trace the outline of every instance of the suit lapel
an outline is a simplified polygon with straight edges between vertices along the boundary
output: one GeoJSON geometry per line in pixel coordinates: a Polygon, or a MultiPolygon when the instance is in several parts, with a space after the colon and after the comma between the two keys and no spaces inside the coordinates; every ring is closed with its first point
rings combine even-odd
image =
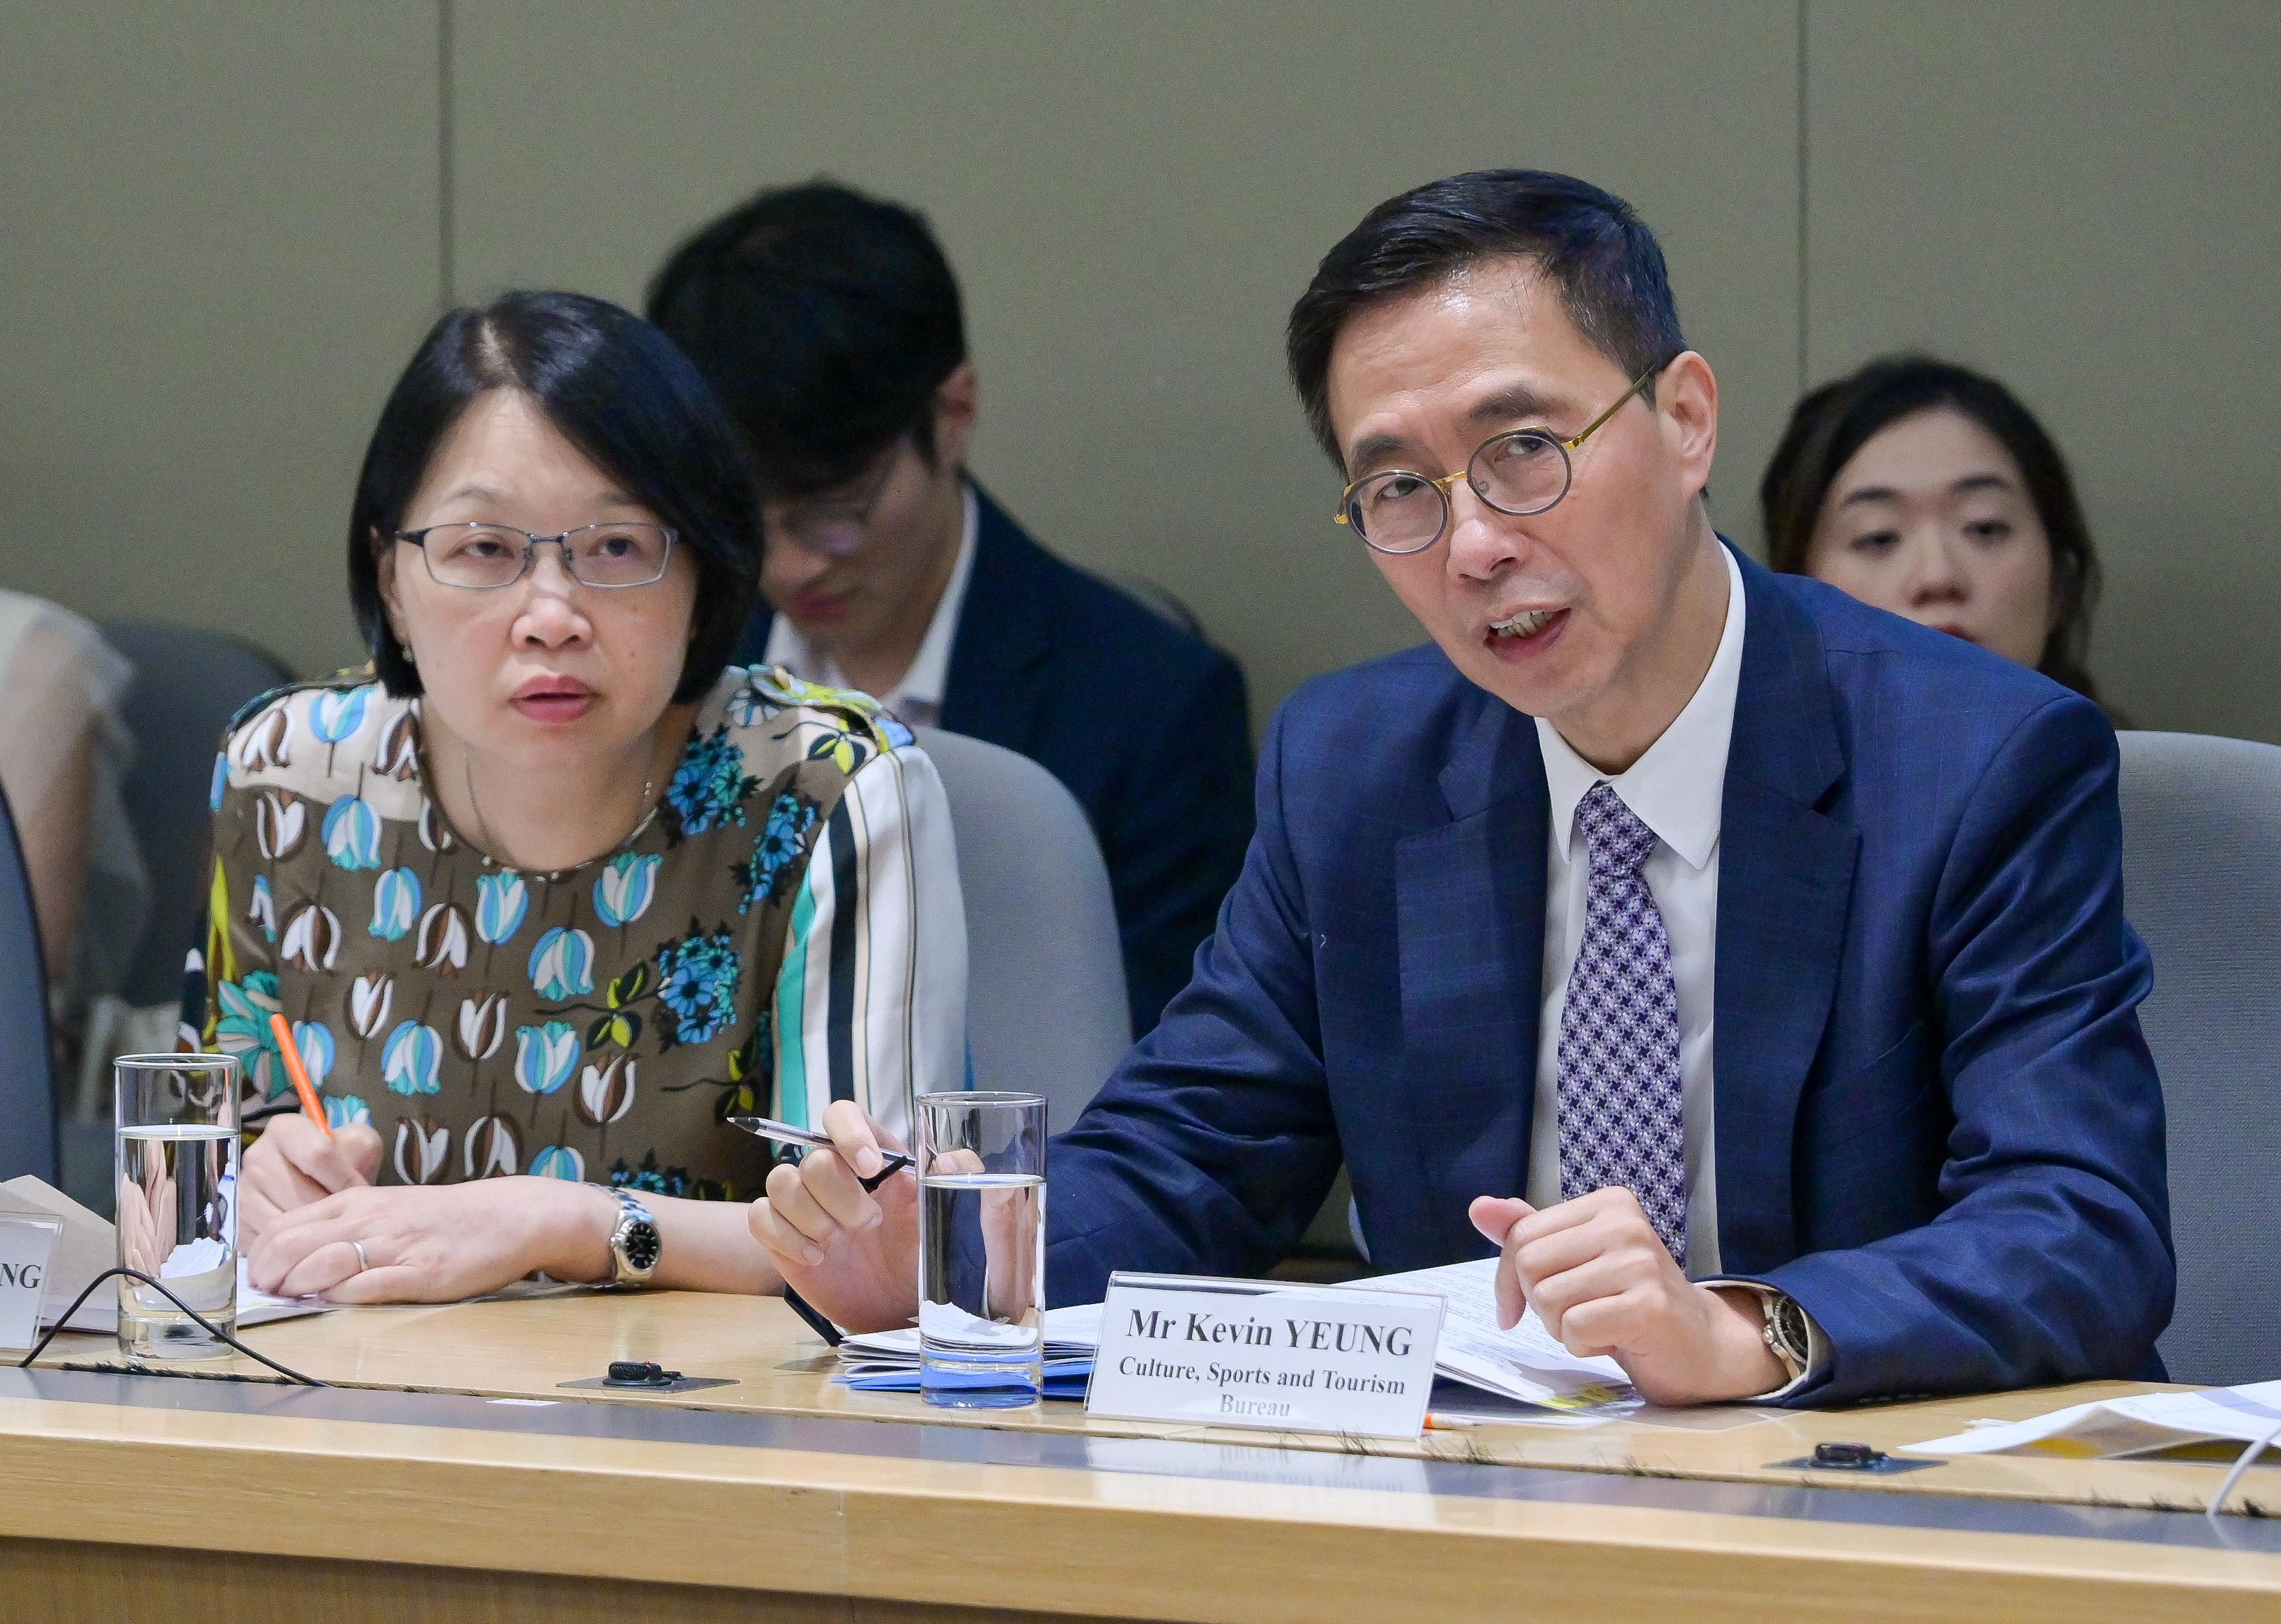
{"type": "Polygon", "coordinates": [[[1851,823],[1817,809],[1845,772],[1821,641],[1813,622],[1763,568],[1744,558],[1746,626],[1743,666],[1722,801],[1714,1004],[1715,1147],[1722,1264],[1731,1272],[1761,1272],[1797,1255],[1792,1185],[1793,1142],[1800,1095],[1822,1040],[1839,971],[1860,839],[1851,823]]]}
{"type": "Polygon", "coordinates": [[[1534,1101],[1545,896],[1548,796],[1533,721],[1484,694],[1480,713],[1440,777],[1452,821],[1410,836],[1396,847],[1396,882],[1406,1095],[1419,1139],[1429,1212],[1443,1258],[1476,1255],[1488,1249],[1465,1216],[1470,1200],[1482,1194],[1518,1195],[1525,1184],[1534,1101]]]}
{"type": "Polygon", "coordinates": [[[731,662],[740,666],[754,667],[764,664],[767,648],[773,625],[774,613],[763,601],[747,623],[731,657],[731,662]]]}
{"type": "Polygon", "coordinates": [[[952,646],[942,718],[944,728],[1021,752],[1030,749],[1040,688],[1030,673],[1051,653],[1054,615],[1038,571],[1026,566],[1040,549],[978,484],[978,522],[974,561],[952,646]]]}

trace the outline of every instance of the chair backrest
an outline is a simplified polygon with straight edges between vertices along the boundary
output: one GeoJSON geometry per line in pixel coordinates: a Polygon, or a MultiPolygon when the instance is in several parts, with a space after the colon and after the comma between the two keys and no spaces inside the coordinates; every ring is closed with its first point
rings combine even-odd
{"type": "Polygon", "coordinates": [[[282,662],[252,644],[228,635],[163,623],[112,620],[103,624],[104,637],[135,666],[135,674],[122,702],[123,717],[136,745],[125,790],[128,816],[152,885],[150,921],[130,969],[124,995],[135,1005],[163,1003],[180,996],[184,954],[196,940],[211,878],[204,870],[212,777],[216,743],[231,716],[247,701],[292,679],[282,662]]]}
{"type": "Polygon", "coordinates": [[[915,732],[941,777],[952,815],[967,924],[970,977],[968,1038],[976,1087],[1037,1092],[1048,1097],[1050,1131],[1071,1126],[1132,1043],[1119,939],[1106,866],[1080,804],[1045,767],[999,746],[927,727],[915,732]]]}
{"type": "Polygon", "coordinates": [[[1168,623],[1199,638],[1206,637],[1201,622],[1187,603],[1167,588],[1146,577],[1128,575],[1117,577],[1117,583],[1126,593],[1168,623]]]}
{"type": "Polygon", "coordinates": [[[12,815],[0,793],[0,1179],[32,1173],[52,1186],[58,1182],[56,1094],[43,949],[29,883],[12,815]]]}
{"type": "Polygon", "coordinates": [[[2281,1249],[2273,1215],[2281,1189],[2281,747],[2191,734],[2124,731],[2119,735],[2127,914],[2153,955],[2155,980],[2141,1019],[2163,1084],[2178,1299],[2171,1326],[2160,1345],[2173,1380],[2227,1386],[2273,1377],[2281,1350],[2281,1249]]]}

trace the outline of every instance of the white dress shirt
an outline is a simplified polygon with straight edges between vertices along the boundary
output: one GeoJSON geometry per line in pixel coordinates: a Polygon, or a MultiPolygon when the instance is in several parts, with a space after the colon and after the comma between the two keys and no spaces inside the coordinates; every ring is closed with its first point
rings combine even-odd
{"type": "MultiPolygon", "coordinates": [[[[876,696],[900,721],[915,725],[938,725],[942,715],[950,655],[973,564],[978,521],[978,501],[971,483],[963,486],[963,524],[957,558],[910,668],[890,692],[876,696]]],[[[854,685],[824,652],[803,635],[787,615],[775,614],[762,658],[767,664],[785,666],[803,680],[828,687],[850,688],[854,685]]]]}
{"type": "Polygon", "coordinates": [[[1546,720],[1536,718],[1550,806],[1539,1051],[1526,1199],[1539,1209],[1560,1201],[1558,1058],[1564,1001],[1584,926],[1589,859],[1574,829],[1577,805],[1595,785],[1604,781],[1659,839],[1641,871],[1668,932],[1677,1001],[1690,1276],[1699,1279],[1720,1273],[1713,1121],[1713,1027],[1719,857],[1723,788],[1740,677],[1745,618],[1743,578],[1732,555],[1722,547],[1729,592],[1723,630],[1711,664],[1695,694],[1665,731],[1628,771],[1611,777],[1581,758],[1546,720]]]}

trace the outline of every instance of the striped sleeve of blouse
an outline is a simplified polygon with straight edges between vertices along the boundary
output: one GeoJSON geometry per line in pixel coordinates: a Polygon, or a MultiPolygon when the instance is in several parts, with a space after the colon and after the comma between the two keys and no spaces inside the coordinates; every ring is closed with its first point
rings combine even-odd
{"type": "Polygon", "coordinates": [[[965,1086],[966,933],[948,808],[936,770],[920,748],[908,746],[879,753],[853,776],[827,820],[794,901],[773,1002],[777,1109],[790,1122],[814,1125],[834,1099],[854,1099],[906,1143],[909,1141],[913,1095],[965,1086]]]}

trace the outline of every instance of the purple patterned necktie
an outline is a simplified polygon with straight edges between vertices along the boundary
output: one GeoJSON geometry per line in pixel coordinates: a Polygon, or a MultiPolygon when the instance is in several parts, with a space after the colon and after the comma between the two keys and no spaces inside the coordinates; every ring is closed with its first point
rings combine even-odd
{"type": "Polygon", "coordinates": [[[1590,855],[1582,938],[1564,997],[1557,1063],[1561,1196],[1565,1202],[1614,1184],[1631,1188],[1659,1235],[1683,1270],[1687,1262],[1684,1140],[1675,983],[1666,924],[1640,871],[1658,839],[1604,782],[1595,785],[1579,802],[1577,816],[1590,855]]]}

